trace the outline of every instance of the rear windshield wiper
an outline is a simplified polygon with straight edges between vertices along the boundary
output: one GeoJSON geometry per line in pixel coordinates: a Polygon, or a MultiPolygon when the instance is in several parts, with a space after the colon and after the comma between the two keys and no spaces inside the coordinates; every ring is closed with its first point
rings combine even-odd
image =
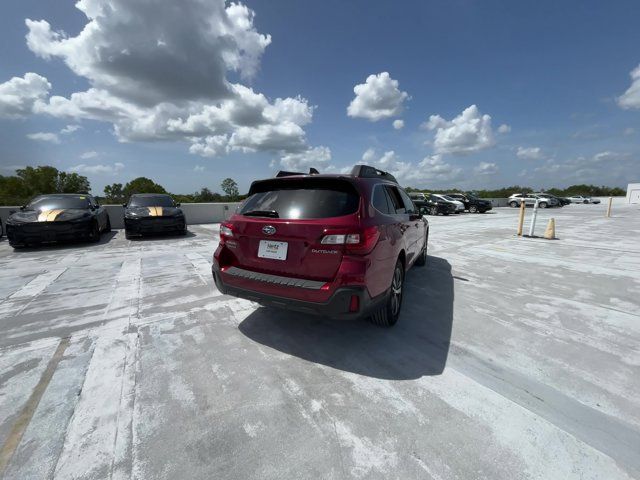
{"type": "Polygon", "coordinates": [[[246,212],[242,212],[242,215],[247,216],[269,217],[272,218],[279,218],[279,215],[277,211],[273,210],[251,210],[246,212]]]}

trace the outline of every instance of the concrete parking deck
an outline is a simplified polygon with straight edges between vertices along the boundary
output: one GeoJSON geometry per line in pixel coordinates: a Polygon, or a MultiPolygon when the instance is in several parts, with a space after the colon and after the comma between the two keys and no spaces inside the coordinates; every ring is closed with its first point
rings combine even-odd
{"type": "Polygon", "coordinates": [[[218,293],[210,276],[210,258],[217,240],[217,226],[193,226],[189,236],[128,242],[120,230],[104,237],[101,243],[15,251],[0,240],[0,476],[9,479],[159,479],[321,479],[369,478],[392,479],[623,479],[640,477],[640,211],[637,206],[616,206],[613,218],[605,219],[603,205],[572,205],[560,210],[542,210],[537,229],[542,232],[549,216],[556,217],[558,241],[514,237],[517,211],[503,208],[488,214],[432,218],[428,268],[415,268],[408,274],[402,318],[394,329],[381,329],[363,322],[339,322],[268,309],[218,293]]]}

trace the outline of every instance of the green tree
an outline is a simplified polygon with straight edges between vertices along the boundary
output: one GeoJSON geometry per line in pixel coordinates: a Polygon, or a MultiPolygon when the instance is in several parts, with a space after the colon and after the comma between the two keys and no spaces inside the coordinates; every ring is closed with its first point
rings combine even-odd
{"type": "Polygon", "coordinates": [[[59,172],[55,167],[47,166],[43,166],[33,167],[29,166],[22,169],[16,169],[16,176],[23,182],[22,194],[28,197],[40,194],[58,193],[59,177],[59,172]]]}
{"type": "Polygon", "coordinates": [[[230,200],[235,200],[239,196],[239,192],[237,183],[231,178],[226,178],[221,182],[221,187],[223,191],[230,200]]]}
{"type": "Polygon", "coordinates": [[[87,178],[74,172],[70,173],[64,172],[60,172],[58,178],[56,191],[59,193],[89,193],[90,189],[90,184],[87,178]]]}
{"type": "Polygon", "coordinates": [[[122,191],[124,198],[128,199],[130,195],[134,194],[143,193],[167,193],[165,189],[161,185],[157,184],[150,179],[145,177],[139,177],[132,180],[125,185],[122,191]]]}
{"type": "Polygon", "coordinates": [[[6,205],[18,205],[23,204],[33,197],[41,194],[62,193],[88,193],[90,189],[90,184],[87,178],[76,173],[59,172],[55,167],[47,166],[40,166],[36,167],[28,167],[17,169],[15,176],[0,177],[0,203],[6,205]]]}
{"type": "Polygon", "coordinates": [[[115,184],[108,185],[104,187],[104,193],[106,198],[106,202],[116,204],[123,203],[125,200],[123,192],[123,185],[120,183],[113,183],[115,184]]]}
{"type": "Polygon", "coordinates": [[[195,202],[203,203],[210,202],[218,202],[222,201],[222,195],[216,192],[212,192],[209,188],[205,187],[201,187],[203,188],[198,192],[194,193],[193,198],[195,202]]]}

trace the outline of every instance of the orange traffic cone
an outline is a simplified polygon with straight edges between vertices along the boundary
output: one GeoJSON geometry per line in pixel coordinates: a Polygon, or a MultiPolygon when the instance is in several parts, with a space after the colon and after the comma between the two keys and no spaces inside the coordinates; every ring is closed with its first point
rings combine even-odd
{"type": "Polygon", "coordinates": [[[547,239],[556,239],[555,232],[555,219],[551,218],[548,223],[547,227],[544,234],[544,238],[547,239]]]}

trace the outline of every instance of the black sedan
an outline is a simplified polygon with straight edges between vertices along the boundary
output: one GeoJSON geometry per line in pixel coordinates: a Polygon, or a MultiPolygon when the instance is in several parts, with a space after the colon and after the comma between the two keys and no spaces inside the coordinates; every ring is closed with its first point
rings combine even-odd
{"type": "Polygon", "coordinates": [[[415,199],[413,200],[415,204],[419,209],[420,213],[424,214],[435,215],[441,214],[446,215],[455,213],[455,206],[452,202],[447,202],[427,193],[428,194],[424,194],[424,200],[419,200],[415,199]]]}
{"type": "Polygon", "coordinates": [[[472,213],[484,213],[492,209],[492,203],[489,201],[475,196],[475,195],[468,193],[464,194],[460,193],[447,193],[446,195],[455,199],[463,203],[466,210],[472,213]]]}
{"type": "Polygon", "coordinates": [[[171,196],[164,194],[133,194],[124,206],[124,213],[125,235],[127,239],[134,237],[140,237],[149,234],[176,233],[183,235],[187,233],[187,229],[185,217],[183,211],[179,208],[180,204],[175,203],[171,196]]]}
{"type": "Polygon", "coordinates": [[[84,194],[50,194],[37,196],[26,205],[11,214],[6,221],[6,232],[9,243],[15,248],[55,242],[81,240],[93,242],[99,242],[101,233],[112,230],[108,214],[104,208],[100,206],[93,196],[84,194]]]}

